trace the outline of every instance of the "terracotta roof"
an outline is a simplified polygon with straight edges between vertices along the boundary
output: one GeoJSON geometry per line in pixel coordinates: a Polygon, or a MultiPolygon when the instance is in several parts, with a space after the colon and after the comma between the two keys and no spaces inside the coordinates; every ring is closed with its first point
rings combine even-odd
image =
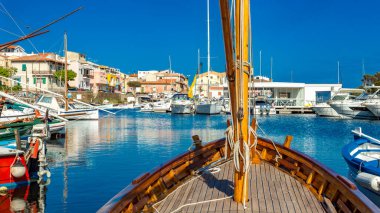
{"type": "Polygon", "coordinates": [[[50,55],[52,55],[52,53],[39,53],[41,54],[26,56],[19,57],[11,60],[15,62],[19,61],[20,62],[26,61],[25,62],[29,61],[32,62],[36,61],[39,62],[43,62],[47,61],[52,62],[63,64],[65,63],[62,61],[57,60],[47,57],[50,55]]]}
{"type": "Polygon", "coordinates": [[[132,75],[128,75],[131,77],[138,77],[138,74],[130,74],[132,75]]]}

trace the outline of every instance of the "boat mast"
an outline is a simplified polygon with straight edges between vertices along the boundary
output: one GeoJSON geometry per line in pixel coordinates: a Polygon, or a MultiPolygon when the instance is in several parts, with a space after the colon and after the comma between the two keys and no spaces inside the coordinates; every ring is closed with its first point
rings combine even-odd
{"type": "Polygon", "coordinates": [[[207,0],[207,40],[208,44],[207,49],[208,54],[207,59],[207,64],[208,68],[207,73],[208,82],[207,97],[209,101],[210,99],[209,95],[210,81],[210,49],[210,19],[209,17],[210,13],[210,9],[209,0],[207,0]]]}
{"type": "Polygon", "coordinates": [[[67,34],[65,31],[64,36],[64,43],[65,59],[65,111],[68,111],[68,79],[67,62],[67,34]]]}
{"type": "Polygon", "coordinates": [[[231,114],[233,119],[234,139],[235,143],[239,143],[238,151],[244,155],[248,152],[248,156],[233,156],[239,158],[236,166],[240,169],[235,169],[234,180],[234,201],[240,203],[244,203],[248,201],[248,189],[247,178],[248,172],[244,167],[251,164],[249,153],[248,136],[249,132],[248,125],[249,112],[248,105],[248,86],[249,76],[251,73],[251,65],[249,60],[250,36],[250,0],[236,0],[234,11],[234,23],[232,26],[230,20],[228,0],[220,0],[222,17],[227,67],[226,73],[229,83],[231,106],[231,114]],[[235,45],[233,45],[231,26],[234,27],[235,45]],[[234,49],[236,50],[234,55],[234,49]]]}

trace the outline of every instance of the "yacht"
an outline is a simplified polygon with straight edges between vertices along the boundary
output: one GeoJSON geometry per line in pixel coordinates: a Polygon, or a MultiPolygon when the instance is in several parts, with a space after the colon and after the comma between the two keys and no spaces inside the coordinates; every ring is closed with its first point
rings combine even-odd
{"type": "MultiPolygon", "coordinates": [[[[351,99],[355,99],[358,96],[364,92],[364,90],[362,89],[341,89],[331,98],[330,102],[347,100],[351,99]]],[[[340,117],[342,116],[327,103],[318,103],[312,107],[312,109],[318,116],[329,117],[340,117]]]]}
{"type": "Polygon", "coordinates": [[[172,97],[171,112],[173,114],[190,114],[194,112],[194,104],[192,100],[190,100],[187,94],[176,94],[172,97]]]}
{"type": "Polygon", "coordinates": [[[48,110],[53,112],[60,116],[69,120],[98,120],[99,118],[99,113],[98,109],[90,108],[83,105],[83,106],[76,103],[68,103],[68,110],[65,110],[65,102],[64,98],[51,95],[43,95],[37,100],[38,101],[34,104],[45,111],[48,109],[48,110]]]}
{"type": "Polygon", "coordinates": [[[171,110],[171,100],[169,99],[165,100],[163,100],[153,103],[153,110],[154,112],[163,113],[170,112],[171,110]]]}
{"type": "Polygon", "coordinates": [[[372,120],[378,118],[370,111],[369,111],[367,107],[362,104],[372,96],[373,95],[369,95],[367,92],[363,92],[362,94],[356,97],[355,97],[351,95],[347,99],[343,100],[333,100],[329,102],[329,105],[339,114],[343,117],[345,118],[364,119],[368,119],[372,120]]]}
{"type": "Polygon", "coordinates": [[[364,102],[363,105],[370,111],[379,119],[380,117],[380,89],[373,94],[371,98],[364,102]]]}
{"type": "Polygon", "coordinates": [[[222,105],[217,102],[218,101],[208,100],[204,100],[206,101],[202,101],[196,105],[195,110],[197,114],[206,114],[211,115],[216,114],[220,114],[222,110],[222,105]]]}

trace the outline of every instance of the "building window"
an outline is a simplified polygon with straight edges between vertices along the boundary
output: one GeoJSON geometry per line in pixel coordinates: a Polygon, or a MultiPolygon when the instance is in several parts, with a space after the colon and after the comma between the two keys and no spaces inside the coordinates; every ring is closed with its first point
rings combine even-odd
{"type": "Polygon", "coordinates": [[[290,98],[290,92],[280,92],[279,94],[279,98],[290,98]]]}
{"type": "Polygon", "coordinates": [[[26,71],[27,69],[27,68],[26,64],[22,64],[22,71],[26,71]]]}

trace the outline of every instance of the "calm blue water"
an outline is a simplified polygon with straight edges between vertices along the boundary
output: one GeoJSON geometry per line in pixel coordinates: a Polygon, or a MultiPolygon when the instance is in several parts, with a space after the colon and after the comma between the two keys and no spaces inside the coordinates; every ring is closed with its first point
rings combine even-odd
{"type": "MultiPolygon", "coordinates": [[[[67,127],[67,145],[63,139],[48,147],[50,167],[52,173],[51,182],[47,188],[46,201],[46,212],[94,212],[116,194],[130,183],[135,177],[156,167],[188,149],[191,144],[191,135],[199,134],[204,142],[223,137],[227,115],[204,116],[200,115],[180,115],[145,113],[130,111],[122,111],[115,117],[107,117],[97,121],[81,121],[71,122],[67,127]]],[[[315,117],[315,115],[277,115],[268,117],[259,117],[259,123],[269,136],[282,143],[286,135],[294,135],[292,147],[317,159],[338,173],[347,176],[348,168],[341,155],[341,148],[352,140],[352,136],[349,132],[356,127],[362,127],[367,134],[380,138],[380,122],[372,121],[348,120],[332,119],[315,117]]]]}

